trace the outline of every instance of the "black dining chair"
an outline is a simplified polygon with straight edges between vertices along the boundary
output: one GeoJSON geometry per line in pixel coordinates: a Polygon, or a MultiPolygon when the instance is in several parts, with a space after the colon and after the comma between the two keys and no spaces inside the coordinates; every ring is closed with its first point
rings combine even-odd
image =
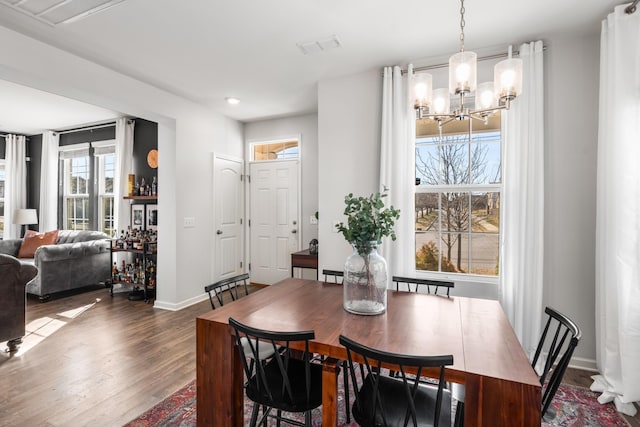
{"type": "MultiPolygon", "coordinates": [[[[246,273],[221,280],[204,288],[208,294],[212,309],[216,310],[216,306],[214,302],[214,296],[217,301],[219,306],[224,306],[224,295],[226,291],[231,297],[232,301],[239,299],[238,288],[242,282],[244,284],[245,296],[249,294],[247,283],[250,279],[250,275],[246,273]]],[[[257,359],[263,361],[268,359],[273,356],[276,348],[269,346],[262,346],[257,359]]],[[[243,339],[243,345],[247,346],[248,342],[243,339]]],[[[254,359],[251,359],[251,363],[254,364],[254,359]]]]}
{"type": "Polygon", "coordinates": [[[392,279],[396,286],[396,291],[400,290],[400,284],[404,284],[409,292],[419,292],[420,288],[424,286],[426,288],[427,294],[434,294],[441,295],[445,293],[448,298],[450,295],[450,290],[455,286],[454,282],[427,279],[409,278],[410,277],[393,276],[392,279]]]}
{"type": "Polygon", "coordinates": [[[235,331],[236,346],[240,352],[246,377],[245,389],[247,398],[254,402],[250,426],[266,423],[272,409],[276,409],[277,413],[275,417],[279,425],[282,420],[299,425],[297,421],[284,419],[281,412],[305,413],[305,426],[311,427],[311,411],[322,404],[322,364],[311,363],[312,355],[309,351],[309,341],[315,338],[315,331],[305,331],[283,332],[262,330],[241,323],[233,318],[228,318],[229,324],[235,331]],[[279,347],[271,359],[263,363],[247,364],[247,358],[257,359],[262,346],[279,347]],[[305,350],[294,350],[291,344],[297,344],[298,349],[301,345],[305,350]],[[262,416],[258,422],[260,407],[262,407],[262,416]],[[251,344],[243,345],[242,339],[251,344]]]}
{"type": "Polygon", "coordinates": [[[357,384],[356,379],[356,369],[354,365],[354,356],[358,355],[365,367],[366,376],[362,379],[362,384],[356,392],[356,397],[352,409],[353,418],[360,426],[385,426],[389,427],[402,426],[424,426],[451,427],[451,395],[444,385],[445,367],[453,364],[453,355],[420,356],[390,353],[365,346],[341,334],[338,341],[346,348],[350,374],[353,384],[357,384]],[[438,385],[427,384],[418,380],[425,370],[439,368],[438,385]],[[383,364],[393,364],[400,374],[395,377],[381,375],[383,364]],[[408,370],[415,371],[415,375],[408,375],[408,370]]]}
{"type": "Polygon", "coordinates": [[[322,269],[322,273],[324,276],[324,282],[329,283],[335,283],[342,284],[343,282],[343,278],[344,274],[343,271],[326,269],[322,269]],[[332,279],[331,282],[327,279],[332,279]]]}
{"type": "Polygon", "coordinates": [[[552,308],[546,306],[545,313],[549,315],[532,361],[532,366],[540,375],[540,382],[542,386],[542,415],[545,422],[555,418],[555,414],[550,405],[560,384],[573,353],[581,337],[581,330],[571,319],[552,308]],[[540,362],[541,368],[537,369],[540,362]],[[546,355],[545,361],[542,355],[546,355]]]}
{"type": "Polygon", "coordinates": [[[239,298],[238,292],[238,288],[241,282],[244,286],[245,296],[249,294],[247,283],[250,277],[248,273],[243,274],[223,279],[212,284],[204,287],[204,289],[208,294],[212,309],[216,309],[214,302],[214,295],[221,307],[223,304],[223,300],[224,292],[227,291],[233,302],[239,298]]]}

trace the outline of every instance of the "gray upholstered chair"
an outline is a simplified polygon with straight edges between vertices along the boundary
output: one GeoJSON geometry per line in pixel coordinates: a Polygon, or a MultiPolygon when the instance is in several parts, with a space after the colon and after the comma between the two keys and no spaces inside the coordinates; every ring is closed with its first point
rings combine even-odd
{"type": "Polygon", "coordinates": [[[0,342],[7,341],[8,351],[15,352],[20,344],[25,333],[25,320],[26,298],[25,285],[37,275],[38,271],[36,267],[32,265],[22,263],[15,257],[8,255],[0,254],[0,293],[0,342]]]}

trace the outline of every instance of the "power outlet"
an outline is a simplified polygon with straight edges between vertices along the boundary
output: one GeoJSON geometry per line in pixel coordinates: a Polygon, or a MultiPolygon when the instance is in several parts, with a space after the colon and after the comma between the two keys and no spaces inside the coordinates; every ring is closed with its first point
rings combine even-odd
{"type": "Polygon", "coordinates": [[[193,217],[184,217],[184,219],[183,224],[184,228],[195,228],[195,218],[193,217]]]}

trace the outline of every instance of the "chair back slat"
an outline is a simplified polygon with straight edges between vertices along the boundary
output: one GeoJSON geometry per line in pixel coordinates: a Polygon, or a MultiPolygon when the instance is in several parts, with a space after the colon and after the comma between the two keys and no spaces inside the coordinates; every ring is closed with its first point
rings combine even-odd
{"type": "Polygon", "coordinates": [[[397,292],[400,290],[400,284],[406,285],[408,292],[419,292],[421,286],[425,286],[427,294],[445,295],[450,298],[450,290],[455,287],[455,282],[426,279],[422,279],[407,277],[393,276],[391,281],[395,282],[397,292]]]}
{"type": "Polygon", "coordinates": [[[329,283],[328,277],[333,279],[330,283],[335,283],[342,284],[343,282],[344,271],[336,270],[324,269],[323,268],[322,273],[324,276],[324,282],[329,283]]]}
{"type": "Polygon", "coordinates": [[[543,389],[542,408],[543,417],[547,413],[556,391],[560,384],[573,353],[581,337],[581,332],[579,327],[570,319],[566,316],[552,308],[546,306],[545,313],[549,315],[543,331],[532,361],[532,366],[535,371],[539,361],[542,357],[546,357],[542,371],[539,378],[543,389]]]}
{"type": "Polygon", "coordinates": [[[249,294],[247,283],[250,277],[248,273],[243,274],[223,279],[212,284],[204,287],[204,289],[208,294],[212,309],[216,308],[214,301],[214,296],[216,297],[219,306],[223,306],[224,302],[223,297],[225,291],[227,291],[231,297],[232,301],[238,300],[238,288],[240,283],[243,283],[245,292],[245,296],[249,294]]]}

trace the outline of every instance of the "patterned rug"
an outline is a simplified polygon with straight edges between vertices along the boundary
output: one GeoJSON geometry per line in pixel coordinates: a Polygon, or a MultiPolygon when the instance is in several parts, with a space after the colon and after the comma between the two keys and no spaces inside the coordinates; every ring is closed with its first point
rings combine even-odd
{"type": "MultiPolygon", "coordinates": [[[[597,395],[588,389],[562,384],[558,390],[552,405],[556,414],[555,418],[549,423],[543,422],[541,426],[550,427],[555,426],[592,427],[629,427],[629,425],[617,411],[612,403],[601,405],[597,402],[597,395]]],[[[196,425],[196,386],[194,380],[125,426],[130,427],[168,426],[175,427],[190,427],[196,425]]],[[[339,426],[344,427],[358,426],[355,422],[347,424],[345,420],[344,390],[340,386],[338,400],[339,426]]],[[[252,403],[245,398],[245,425],[249,425],[252,403]]],[[[321,412],[319,408],[313,412],[313,426],[321,426],[321,412]]],[[[292,418],[303,421],[303,417],[292,415],[292,418]]],[[[341,379],[337,382],[341,385],[341,379]]]]}

